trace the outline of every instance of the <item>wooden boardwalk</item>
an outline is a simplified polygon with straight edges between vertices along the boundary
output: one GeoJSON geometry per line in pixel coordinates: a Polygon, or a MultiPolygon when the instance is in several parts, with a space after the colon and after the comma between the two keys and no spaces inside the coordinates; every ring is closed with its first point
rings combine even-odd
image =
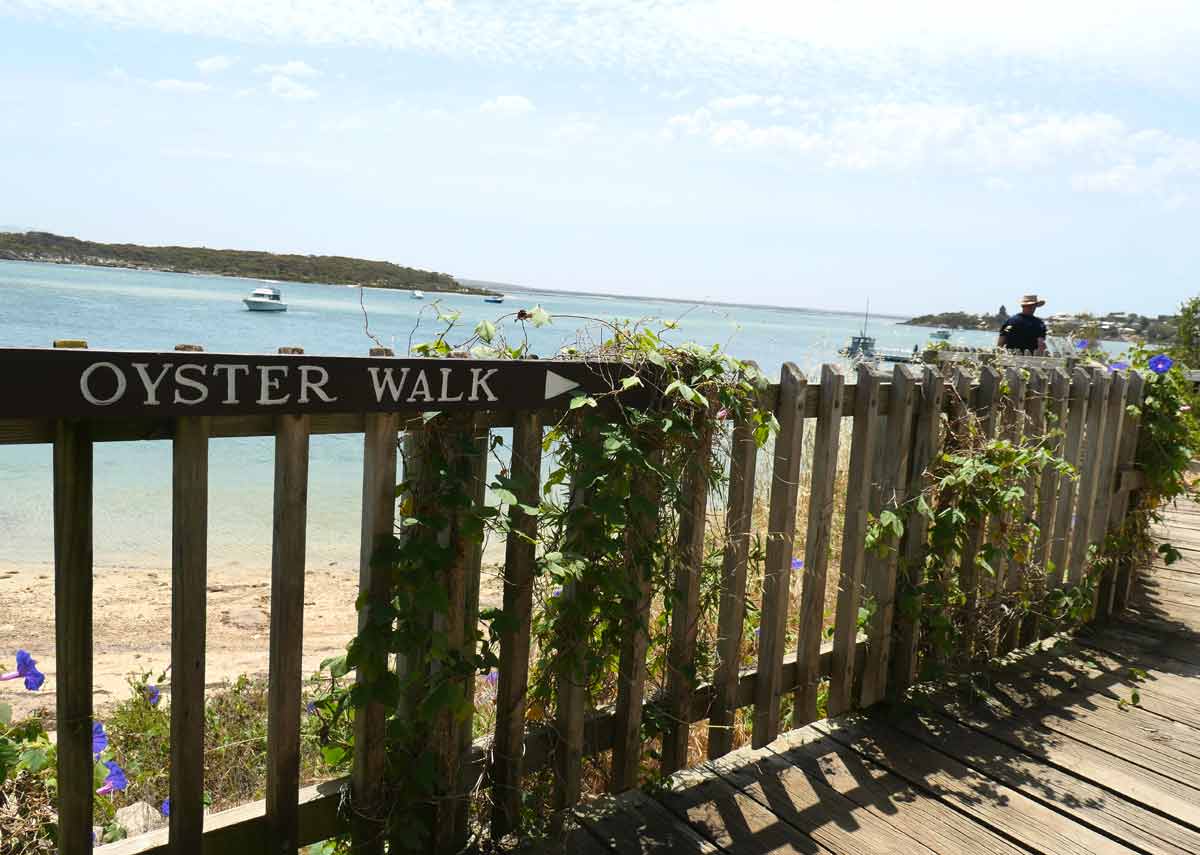
{"type": "Polygon", "coordinates": [[[1023,653],[998,673],[992,686],[972,700],[964,690],[943,689],[916,708],[847,715],[792,731],[761,750],[746,749],[676,775],[655,792],[635,792],[581,808],[566,850],[574,855],[605,852],[756,853],[922,853],[1038,853],[1064,855],[1130,852],[1183,854],[1200,852],[1200,547],[1200,505],[1184,503],[1168,512],[1169,537],[1185,557],[1170,567],[1154,566],[1139,585],[1132,608],[1120,619],[1043,650],[1023,653]]]}

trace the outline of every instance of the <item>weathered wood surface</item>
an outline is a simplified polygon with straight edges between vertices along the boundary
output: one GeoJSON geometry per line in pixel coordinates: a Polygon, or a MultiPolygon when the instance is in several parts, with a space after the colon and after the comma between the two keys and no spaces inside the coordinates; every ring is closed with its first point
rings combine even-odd
{"type": "MultiPolygon", "coordinates": [[[[928,695],[929,702],[826,720],[783,734],[763,748],[744,748],[675,775],[654,792],[603,805],[595,819],[581,812],[589,837],[572,847],[586,852],[593,843],[621,852],[819,853],[825,855],[982,852],[1087,855],[1136,852],[1151,855],[1183,855],[1200,851],[1200,628],[1200,604],[1166,599],[1200,590],[1200,555],[1197,551],[1168,569],[1152,568],[1136,588],[1132,613],[1086,631],[1075,641],[1044,642],[1002,665],[984,696],[946,685],[928,695]],[[1140,703],[1128,702],[1135,687],[1140,703]]],[[[1170,532],[1200,538],[1200,509],[1167,511],[1170,532]]]]}

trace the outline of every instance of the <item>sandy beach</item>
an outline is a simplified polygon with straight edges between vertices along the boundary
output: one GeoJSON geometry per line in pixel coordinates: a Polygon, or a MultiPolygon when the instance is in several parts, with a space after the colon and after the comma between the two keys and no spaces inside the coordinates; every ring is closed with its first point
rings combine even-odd
{"type": "MultiPolygon", "coordinates": [[[[126,566],[107,564],[94,567],[94,700],[98,712],[128,696],[127,677],[149,671],[155,677],[170,663],[170,566],[126,566]]],[[[210,565],[208,575],[206,680],[211,689],[242,674],[265,674],[268,668],[270,568],[228,562],[210,565]]],[[[13,667],[17,648],[29,650],[47,678],[41,690],[29,693],[19,680],[0,682],[0,702],[11,704],[17,717],[43,708],[53,715],[58,664],[55,655],[53,564],[46,563],[15,563],[0,561],[0,665],[13,667]]],[[[345,560],[319,563],[310,562],[306,574],[304,634],[304,674],[314,673],[323,659],[343,652],[356,627],[357,564],[345,560]]],[[[480,593],[483,606],[499,605],[502,597],[501,569],[504,544],[488,544],[480,593]]]]}

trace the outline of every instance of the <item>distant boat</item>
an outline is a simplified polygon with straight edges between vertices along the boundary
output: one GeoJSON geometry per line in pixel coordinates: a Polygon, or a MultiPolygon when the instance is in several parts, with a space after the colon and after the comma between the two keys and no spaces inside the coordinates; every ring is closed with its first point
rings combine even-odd
{"type": "Polygon", "coordinates": [[[936,341],[947,341],[951,338],[951,334],[950,330],[940,329],[930,334],[930,338],[936,341]]]}
{"type": "Polygon", "coordinates": [[[423,300],[425,296],[422,290],[413,290],[411,293],[411,299],[418,300],[423,300]]]}
{"type": "Polygon", "coordinates": [[[262,287],[254,290],[249,297],[242,299],[249,311],[275,312],[286,311],[287,305],[283,302],[280,289],[272,287],[262,287]]]}
{"type": "Polygon", "coordinates": [[[493,303],[498,304],[503,303],[505,299],[505,295],[501,294],[497,295],[491,295],[485,296],[484,301],[488,303],[493,303]]]}
{"type": "Polygon", "coordinates": [[[881,361],[895,363],[908,363],[916,361],[918,353],[916,348],[910,353],[897,349],[883,348],[877,348],[875,338],[867,334],[867,328],[869,321],[869,302],[861,332],[857,335],[852,336],[849,343],[838,351],[840,355],[847,358],[856,363],[866,363],[874,365],[881,361]]]}

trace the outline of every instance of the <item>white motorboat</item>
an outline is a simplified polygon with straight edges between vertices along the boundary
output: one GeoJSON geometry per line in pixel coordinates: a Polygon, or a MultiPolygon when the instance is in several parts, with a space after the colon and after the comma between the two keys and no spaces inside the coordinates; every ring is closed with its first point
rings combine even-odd
{"type": "Polygon", "coordinates": [[[271,287],[262,287],[254,290],[249,297],[242,299],[249,311],[266,311],[271,312],[286,311],[287,305],[283,302],[280,289],[271,287]]]}
{"type": "Polygon", "coordinates": [[[411,293],[411,299],[418,300],[423,300],[425,296],[423,291],[414,289],[411,293]]]}
{"type": "Polygon", "coordinates": [[[484,301],[488,303],[494,303],[498,304],[503,303],[505,299],[505,295],[501,294],[491,295],[485,296],[484,301]]]}

